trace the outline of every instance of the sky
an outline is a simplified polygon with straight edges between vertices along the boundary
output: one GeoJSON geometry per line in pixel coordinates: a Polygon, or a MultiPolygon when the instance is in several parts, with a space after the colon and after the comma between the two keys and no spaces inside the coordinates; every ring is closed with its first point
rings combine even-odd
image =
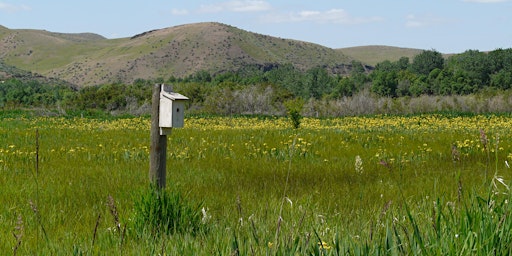
{"type": "Polygon", "coordinates": [[[467,50],[489,51],[501,48],[512,48],[512,0],[331,0],[185,0],[86,0],[63,1],[59,0],[0,0],[0,25],[13,29],[40,29],[54,32],[69,33],[91,32],[110,38],[129,37],[150,30],[198,22],[219,22],[252,32],[283,38],[310,42],[333,48],[373,45],[382,45],[433,50],[443,53],[461,53],[467,50]]]}

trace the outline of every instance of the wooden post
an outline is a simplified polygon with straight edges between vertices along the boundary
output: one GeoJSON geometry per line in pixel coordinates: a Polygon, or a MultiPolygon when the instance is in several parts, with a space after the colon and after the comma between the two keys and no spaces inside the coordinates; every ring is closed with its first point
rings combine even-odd
{"type": "Polygon", "coordinates": [[[160,135],[159,120],[160,90],[161,91],[163,85],[159,84],[155,84],[152,91],[152,102],[151,123],[150,138],[151,142],[150,145],[150,167],[149,174],[150,182],[155,185],[159,188],[164,188],[166,184],[166,162],[167,140],[167,135],[160,135]]]}

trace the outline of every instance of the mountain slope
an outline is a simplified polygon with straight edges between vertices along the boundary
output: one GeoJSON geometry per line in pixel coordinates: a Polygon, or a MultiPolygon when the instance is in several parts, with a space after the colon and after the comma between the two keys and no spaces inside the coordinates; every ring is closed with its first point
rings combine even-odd
{"type": "Polygon", "coordinates": [[[351,47],[338,49],[336,50],[362,62],[366,64],[374,66],[378,63],[383,61],[388,60],[393,62],[398,60],[402,57],[408,57],[410,61],[417,55],[423,51],[422,49],[404,48],[387,46],[373,45],[371,46],[365,46],[351,47]]]}
{"type": "Polygon", "coordinates": [[[167,78],[171,76],[181,77],[192,74],[200,70],[206,70],[213,73],[237,69],[248,64],[281,64],[290,63],[303,70],[317,66],[333,67],[336,72],[346,72],[351,60],[342,52],[315,44],[295,40],[283,39],[252,33],[230,26],[218,23],[195,23],[145,32],[130,38],[106,39],[96,34],[65,34],[34,30],[11,30],[0,26],[0,57],[8,64],[47,76],[59,78],[80,86],[84,86],[119,81],[129,83],[138,78],[148,79],[160,77],[167,78]]]}
{"type": "Polygon", "coordinates": [[[36,73],[33,73],[29,71],[22,70],[12,66],[5,64],[0,58],[0,84],[5,80],[13,78],[25,82],[29,82],[36,81],[43,84],[60,85],[74,88],[74,85],[63,80],[56,78],[49,78],[36,73]]]}

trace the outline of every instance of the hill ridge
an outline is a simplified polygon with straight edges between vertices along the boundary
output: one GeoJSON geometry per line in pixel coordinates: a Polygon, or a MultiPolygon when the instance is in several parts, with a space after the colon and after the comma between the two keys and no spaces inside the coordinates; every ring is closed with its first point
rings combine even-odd
{"type": "Polygon", "coordinates": [[[139,78],[147,79],[188,76],[202,69],[212,73],[238,69],[245,65],[256,64],[265,65],[269,63],[280,64],[291,64],[303,70],[316,66],[331,66],[350,65],[351,58],[333,49],[311,43],[253,33],[228,25],[216,22],[201,22],[151,30],[127,38],[109,39],[90,33],[80,33],[72,34],[51,32],[43,30],[17,29],[12,30],[7,28],[0,30],[1,56],[5,63],[14,66],[50,77],[59,78],[80,86],[85,86],[119,81],[129,83],[139,78]]]}
{"type": "Polygon", "coordinates": [[[352,57],[343,50],[329,48],[313,43],[290,39],[280,38],[251,32],[226,24],[215,22],[199,22],[146,31],[130,37],[111,39],[92,33],[60,33],[41,30],[19,29],[0,29],[0,57],[7,64],[49,77],[61,79],[80,87],[98,84],[118,82],[130,83],[138,79],[149,79],[187,76],[203,70],[213,73],[236,70],[246,65],[271,65],[291,64],[302,71],[319,66],[328,68],[332,73],[343,74],[350,72],[352,60],[357,59],[352,57]]]}
{"type": "Polygon", "coordinates": [[[364,46],[360,46],[340,48],[336,50],[344,53],[369,65],[375,66],[376,64],[385,60],[394,61],[398,61],[402,57],[408,57],[412,61],[413,57],[417,55],[423,51],[423,49],[419,49],[402,47],[398,47],[382,45],[368,45],[364,46]]]}

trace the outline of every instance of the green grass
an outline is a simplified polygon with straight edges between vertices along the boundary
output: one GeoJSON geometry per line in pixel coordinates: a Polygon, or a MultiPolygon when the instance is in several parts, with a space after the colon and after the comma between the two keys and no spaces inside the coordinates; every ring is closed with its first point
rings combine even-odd
{"type": "Polygon", "coordinates": [[[416,56],[424,50],[420,49],[405,48],[386,46],[379,46],[363,46],[343,48],[337,50],[353,58],[369,65],[373,65],[374,66],[379,63],[387,60],[392,62],[397,61],[402,57],[408,57],[411,63],[415,55],[416,56]]]}
{"type": "Polygon", "coordinates": [[[185,128],[174,130],[168,139],[167,173],[169,190],[178,191],[192,206],[199,205],[205,209],[200,214],[206,229],[199,232],[161,233],[153,239],[154,232],[136,232],[135,220],[137,204],[149,185],[149,118],[118,119],[14,117],[7,115],[0,124],[0,186],[2,192],[0,214],[0,251],[19,254],[91,255],[98,254],[121,255],[155,254],[180,255],[265,255],[298,254],[326,255],[373,255],[380,254],[403,255],[415,254],[438,255],[455,254],[468,255],[493,253],[504,254],[509,250],[511,227],[508,189],[494,177],[502,177],[507,185],[511,176],[504,163],[511,155],[510,117],[477,116],[463,117],[424,116],[398,117],[377,116],[373,117],[333,119],[304,119],[300,129],[290,129],[287,120],[243,117],[224,119],[217,117],[194,117],[187,119],[185,128]],[[487,135],[486,149],[482,145],[479,128],[484,129],[487,135]],[[458,145],[458,160],[453,161],[452,144],[458,145]],[[355,157],[360,156],[362,169],[356,170],[355,157]],[[36,150],[35,130],[39,132],[39,151],[36,150]],[[39,157],[39,169],[35,167],[36,152],[39,157]],[[226,123],[233,128],[217,128],[226,123]],[[266,128],[257,128],[262,122],[266,128]]]}

